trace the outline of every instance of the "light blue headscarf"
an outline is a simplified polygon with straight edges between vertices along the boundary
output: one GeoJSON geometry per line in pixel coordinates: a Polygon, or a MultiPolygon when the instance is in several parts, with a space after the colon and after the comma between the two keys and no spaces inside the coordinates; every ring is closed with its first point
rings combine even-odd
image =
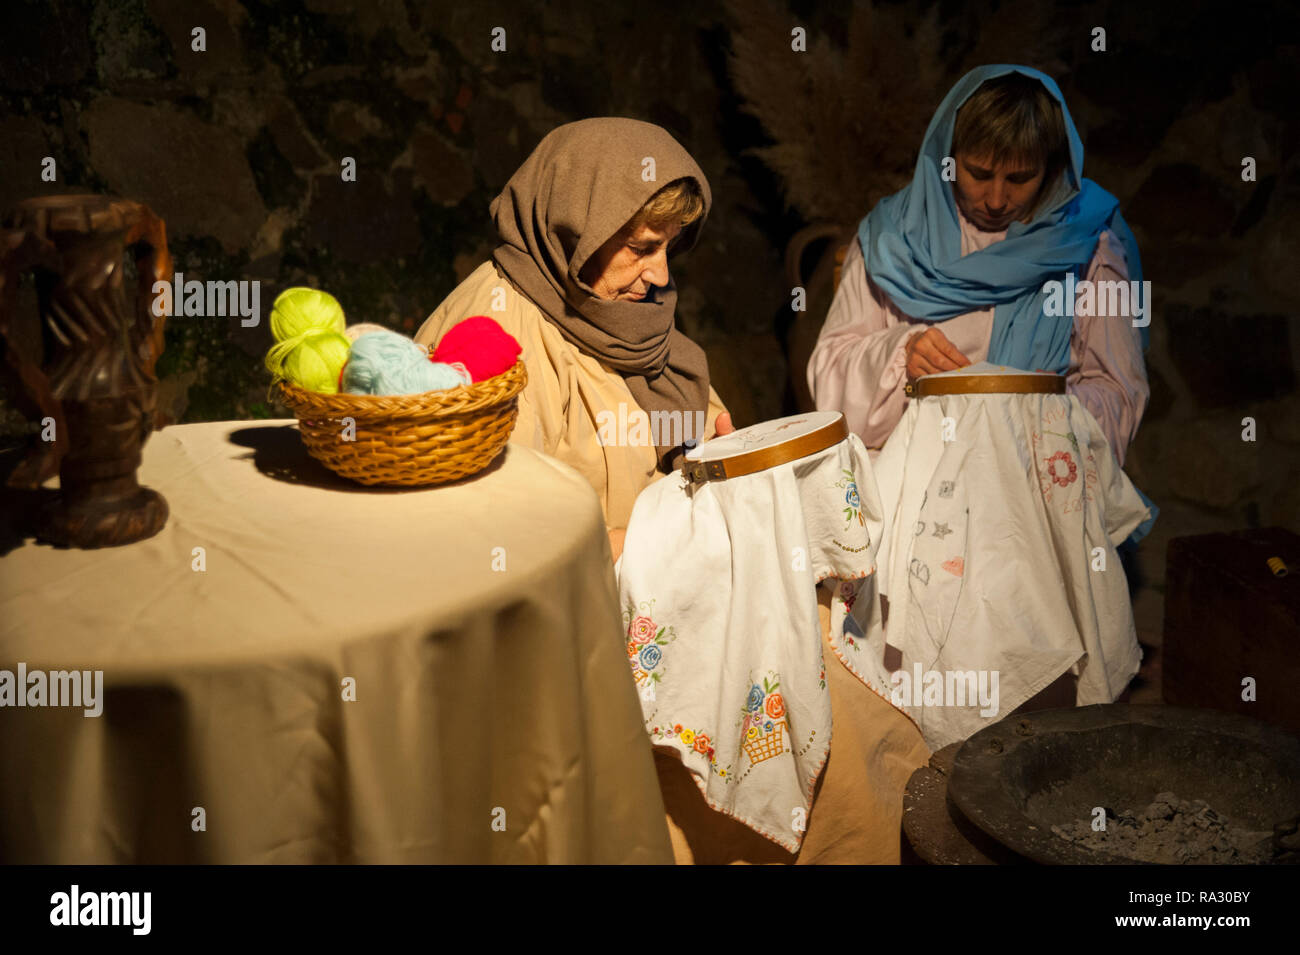
{"type": "MultiPolygon", "coordinates": [[[[1103,229],[1112,231],[1124,247],[1130,279],[1141,289],[1142,269],[1135,238],[1120,213],[1118,199],[1082,176],[1083,147],[1059,88],[1049,76],[1031,68],[1013,65],[989,65],[972,70],[959,80],[940,105],[925,134],[911,184],[879,202],[861,222],[858,233],[868,275],[906,315],[932,323],[994,305],[995,312],[987,360],[995,364],[1064,374],[1068,370],[1073,316],[1046,316],[1044,282],[1063,281],[1068,271],[1078,280],[1091,261],[1103,229]],[[1028,222],[1010,223],[1004,240],[963,257],[958,211],[951,183],[941,179],[943,160],[950,155],[956,113],[985,81],[1017,72],[1038,80],[1061,108],[1068,142],[1068,163],[1028,222]]],[[[1134,542],[1147,534],[1159,510],[1143,495],[1153,514],[1129,538],[1134,542]]],[[[1144,351],[1148,343],[1148,328],[1140,328],[1144,351]]]]}
{"type": "MultiPolygon", "coordinates": [[[[1083,147],[1059,89],[1050,77],[1026,66],[992,65],[974,69],[959,80],[941,103],[926,132],[911,184],[879,202],[861,222],[858,233],[868,273],[906,315],[932,322],[995,305],[995,316],[988,357],[993,364],[1066,373],[1073,318],[1045,316],[1043,284],[1049,280],[1063,281],[1067,271],[1079,279],[1093,257],[1101,231],[1109,229],[1122,242],[1131,280],[1141,283],[1142,273],[1136,241],[1119,211],[1117,199],[1090,180],[1082,178],[1083,147]],[[1060,106],[1067,134],[1069,161],[1029,223],[1011,222],[1004,240],[963,257],[957,206],[951,184],[940,177],[944,158],[950,155],[956,112],[985,81],[1015,72],[1037,79],[1060,106]]],[[[1146,327],[1141,329],[1144,350],[1149,339],[1146,327]]]]}

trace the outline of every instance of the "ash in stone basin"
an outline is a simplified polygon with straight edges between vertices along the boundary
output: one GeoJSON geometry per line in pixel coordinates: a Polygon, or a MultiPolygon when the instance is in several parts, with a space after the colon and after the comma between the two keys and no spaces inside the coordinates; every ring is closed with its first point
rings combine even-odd
{"type": "Polygon", "coordinates": [[[1235,849],[1237,862],[1300,863],[1300,739],[1273,726],[1233,714],[1161,705],[1106,704],[1013,715],[967,738],[955,756],[948,789],[950,798],[965,818],[1018,855],[1045,864],[1135,864],[1153,862],[1228,862],[1235,849]],[[1091,824],[1100,806],[1110,819],[1107,833],[1092,833],[1091,824]],[[1268,836],[1262,847],[1254,835],[1268,836]]]}
{"type": "Polygon", "coordinates": [[[1069,824],[1051,826],[1053,833],[1081,848],[1158,864],[1258,864],[1268,861],[1272,855],[1272,833],[1235,825],[1202,799],[1184,800],[1172,792],[1161,792],[1143,810],[1122,809],[1116,812],[1106,808],[1106,829],[1094,830],[1092,821],[1081,819],[1069,824]]]}

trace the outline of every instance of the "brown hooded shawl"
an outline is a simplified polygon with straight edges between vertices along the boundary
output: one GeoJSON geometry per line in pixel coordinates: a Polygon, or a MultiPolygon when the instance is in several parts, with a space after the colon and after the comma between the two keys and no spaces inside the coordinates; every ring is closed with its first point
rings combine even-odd
{"type": "MultiPolygon", "coordinates": [[[[645,411],[707,412],[709,393],[708,364],[703,350],[675,328],[676,285],[651,288],[642,302],[601,300],[578,276],[584,264],[604,243],[620,230],[660,188],[681,177],[696,180],[704,199],[704,214],[684,232],[675,248],[688,248],[694,244],[712,201],[706,177],[688,153],[665,130],[648,123],[622,118],[595,118],[567,124],[550,132],[511,178],[490,208],[502,244],[494,250],[494,260],[518,289],[536,304],[567,340],[622,373],[634,399],[645,411]],[[654,181],[643,179],[646,157],[654,159],[654,181]]],[[[681,447],[657,446],[660,469],[671,470],[681,447]]]]}

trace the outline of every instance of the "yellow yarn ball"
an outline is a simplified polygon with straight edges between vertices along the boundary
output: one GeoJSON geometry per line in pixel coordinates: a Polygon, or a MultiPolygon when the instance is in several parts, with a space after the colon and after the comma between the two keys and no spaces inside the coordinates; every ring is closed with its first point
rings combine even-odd
{"type": "Polygon", "coordinates": [[[307,390],[329,394],[338,393],[339,374],[349,358],[350,340],[344,335],[345,319],[342,307],[334,297],[322,291],[304,287],[285,289],[273,303],[270,325],[276,344],[268,351],[265,362],[275,381],[286,379],[307,390]]]}
{"type": "Polygon", "coordinates": [[[294,287],[285,290],[274,300],[271,317],[271,329],[277,343],[311,330],[333,331],[343,333],[345,326],[345,316],[340,303],[331,295],[323,291],[306,287],[294,287]]]}

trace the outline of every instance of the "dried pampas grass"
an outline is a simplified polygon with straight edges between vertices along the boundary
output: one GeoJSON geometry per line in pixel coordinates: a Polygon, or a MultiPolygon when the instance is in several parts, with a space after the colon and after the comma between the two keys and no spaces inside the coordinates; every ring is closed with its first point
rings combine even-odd
{"type": "Polygon", "coordinates": [[[937,3],[921,16],[864,2],[851,6],[843,38],[831,38],[796,17],[780,0],[726,0],[732,32],[730,74],[745,111],[759,120],[773,143],[752,151],[783,180],[787,202],[808,221],[832,223],[847,231],[880,199],[905,186],[911,179],[918,149],[933,113],[956,79],[974,66],[1010,61],[1036,67],[1059,79],[1068,67],[1055,53],[1068,46],[1068,26],[1057,12],[1032,0],[985,1],[960,10],[955,21],[939,21],[937,3]],[[802,25],[808,29],[807,53],[792,52],[792,28],[802,25]]]}
{"type": "Polygon", "coordinates": [[[824,34],[809,28],[807,53],[793,53],[791,31],[800,22],[782,5],[771,0],[727,0],[733,26],[730,72],[746,111],[759,120],[774,143],[753,152],[782,178],[787,201],[807,220],[831,222],[848,229],[881,198],[903,187],[911,178],[917,152],[932,113],[946,91],[950,78],[941,61],[938,22],[934,11],[913,25],[906,23],[901,13],[864,3],[854,6],[849,16],[842,49],[824,34]]]}

